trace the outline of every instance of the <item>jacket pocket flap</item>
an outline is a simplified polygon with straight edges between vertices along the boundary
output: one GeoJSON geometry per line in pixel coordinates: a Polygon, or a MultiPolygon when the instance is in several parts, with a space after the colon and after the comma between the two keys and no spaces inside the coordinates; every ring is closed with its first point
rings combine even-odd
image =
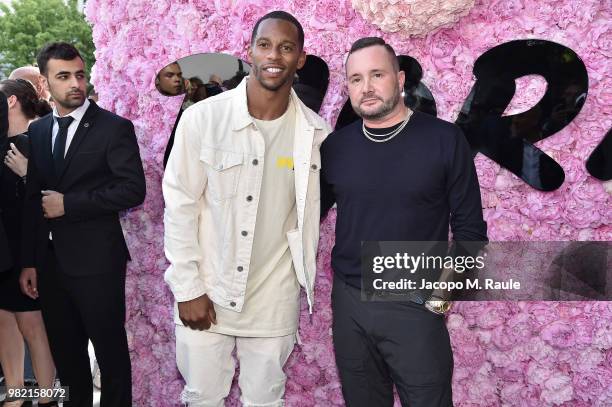
{"type": "Polygon", "coordinates": [[[220,150],[204,146],[200,150],[200,160],[204,162],[217,171],[221,171],[242,164],[244,160],[243,154],[229,151],[220,150]]]}

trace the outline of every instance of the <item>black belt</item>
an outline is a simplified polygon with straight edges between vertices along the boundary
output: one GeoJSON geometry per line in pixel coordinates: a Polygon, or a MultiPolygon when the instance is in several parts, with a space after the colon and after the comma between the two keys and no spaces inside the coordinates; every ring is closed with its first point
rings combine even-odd
{"type": "MultiPolygon", "coordinates": [[[[365,291],[365,297],[370,301],[374,300],[391,301],[409,301],[421,305],[425,302],[423,293],[418,290],[386,290],[382,289],[380,290],[375,290],[365,291]]],[[[336,275],[334,277],[338,283],[350,289],[357,291],[361,293],[362,289],[354,286],[344,280],[336,275]]]]}

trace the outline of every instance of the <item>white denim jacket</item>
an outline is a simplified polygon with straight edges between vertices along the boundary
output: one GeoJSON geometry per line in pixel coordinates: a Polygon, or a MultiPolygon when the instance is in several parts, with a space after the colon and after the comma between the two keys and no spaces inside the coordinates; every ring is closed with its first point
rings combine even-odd
{"type": "MultiPolygon", "coordinates": [[[[265,143],[248,111],[245,78],[237,88],[194,104],[185,110],[176,129],[174,145],[166,168],[162,184],[165,203],[165,254],[171,264],[164,275],[177,302],[189,301],[206,293],[215,304],[240,312],[243,306],[253,243],[253,236],[263,174],[265,143]]],[[[324,120],[304,105],[292,89],[291,98],[296,108],[296,128],[293,152],[298,228],[286,233],[298,281],[306,290],[310,312],[313,306],[317,248],[319,236],[320,198],[319,176],[321,165],[319,147],[331,130],[324,120]]]]}

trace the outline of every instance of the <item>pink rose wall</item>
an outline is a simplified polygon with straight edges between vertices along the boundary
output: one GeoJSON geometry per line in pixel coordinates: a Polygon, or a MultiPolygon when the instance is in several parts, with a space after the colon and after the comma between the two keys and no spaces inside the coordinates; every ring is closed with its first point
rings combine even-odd
{"type": "MultiPolygon", "coordinates": [[[[352,41],[364,36],[383,36],[399,53],[414,56],[424,68],[424,81],[436,98],[439,117],[454,121],[474,81],[471,69],[476,58],[492,47],[511,40],[533,38],[552,40],[574,49],[587,66],[590,92],[580,115],[562,131],[537,144],[561,164],[567,176],[564,184],[556,191],[542,194],[479,154],[476,161],[490,240],[612,240],[611,198],[600,181],[587,174],[584,161],[612,125],[612,70],[609,63],[612,52],[612,2],[592,0],[480,0],[454,24],[417,38],[383,32],[355,10],[349,1],[275,0],[252,1],[158,0],[91,0],[87,2],[87,17],[93,26],[97,62],[92,71],[92,81],[99,92],[101,105],[135,122],[148,183],[145,205],[128,212],[123,219],[133,260],[129,265],[126,296],[128,308],[127,326],[133,366],[134,396],[136,406],[177,406],[183,385],[175,365],[171,294],[162,279],[167,265],[163,250],[162,156],[181,101],[159,95],[154,86],[155,72],[171,61],[200,52],[223,52],[245,59],[251,30],[256,20],[270,10],[281,9],[293,13],[305,27],[305,50],[324,59],[330,67],[330,84],[321,113],[332,125],[347,98],[342,63],[352,41]]],[[[453,388],[456,406],[520,406],[612,406],[612,302],[477,302],[457,304],[447,321],[454,349],[455,365],[453,388]]],[[[331,346],[330,261],[335,216],[333,212],[322,225],[315,315],[309,316],[303,307],[301,319],[302,346],[296,348],[288,364],[287,406],[326,406],[343,404],[331,346]]],[[[521,111],[536,103],[544,91],[540,78],[521,78],[510,110],[521,111]]],[[[239,405],[235,383],[228,404],[239,405]]],[[[428,2],[442,8],[447,1],[428,2]]]]}

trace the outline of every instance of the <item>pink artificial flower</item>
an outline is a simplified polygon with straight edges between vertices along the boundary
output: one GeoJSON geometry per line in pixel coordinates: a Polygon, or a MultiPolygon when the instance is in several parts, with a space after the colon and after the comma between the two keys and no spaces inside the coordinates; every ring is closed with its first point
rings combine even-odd
{"type": "Polygon", "coordinates": [[[559,404],[571,400],[574,394],[571,378],[567,375],[557,372],[544,382],[541,397],[542,401],[549,403],[559,404]]]}
{"type": "Polygon", "coordinates": [[[561,320],[552,323],[542,328],[541,336],[545,341],[558,348],[567,348],[573,346],[576,342],[576,338],[575,333],[571,325],[561,320]]]}

